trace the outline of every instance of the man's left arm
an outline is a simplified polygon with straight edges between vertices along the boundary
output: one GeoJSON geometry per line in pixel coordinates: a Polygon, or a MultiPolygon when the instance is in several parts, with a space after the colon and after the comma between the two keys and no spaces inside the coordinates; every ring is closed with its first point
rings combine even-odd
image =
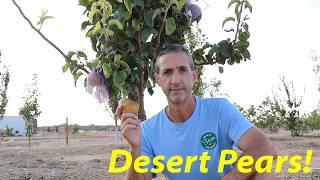
{"type": "MultiPolygon", "coordinates": [[[[243,152],[242,156],[243,155],[248,155],[253,157],[254,161],[256,161],[259,157],[269,155],[267,156],[272,156],[277,157],[277,153],[273,146],[272,146],[271,142],[258,128],[254,127],[251,127],[246,133],[242,135],[238,142],[239,149],[240,148],[243,152]]],[[[231,180],[237,179],[235,180],[257,179],[270,179],[270,175],[269,177],[268,174],[258,174],[255,168],[254,164],[252,167],[252,172],[250,173],[240,173],[236,167],[233,168],[233,170],[223,177],[223,180],[231,180]],[[257,176],[262,176],[259,178],[252,178],[255,177],[259,177],[257,176]],[[262,178],[265,177],[267,178],[262,178]]],[[[263,167],[267,164],[265,163],[261,165],[263,167]]]]}

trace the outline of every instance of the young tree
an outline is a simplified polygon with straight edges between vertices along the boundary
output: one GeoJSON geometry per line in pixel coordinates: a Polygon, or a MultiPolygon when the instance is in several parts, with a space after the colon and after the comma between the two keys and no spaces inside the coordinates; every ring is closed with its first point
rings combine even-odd
{"type": "Polygon", "coordinates": [[[318,83],[318,90],[320,93],[320,55],[319,57],[316,51],[312,51],[311,53],[312,53],[311,57],[314,64],[313,67],[313,71],[315,74],[318,80],[317,85],[318,83]]]}
{"type": "Polygon", "coordinates": [[[108,105],[105,106],[106,110],[112,118],[114,120],[115,124],[115,132],[116,136],[115,137],[116,144],[118,147],[119,143],[119,136],[121,137],[122,138],[121,134],[120,136],[119,134],[118,127],[117,117],[113,114],[115,113],[112,113],[116,111],[116,107],[118,106],[118,102],[120,101],[121,97],[119,96],[114,96],[109,98],[108,105]]]}
{"type": "Polygon", "coordinates": [[[193,91],[196,96],[205,97],[211,97],[224,96],[228,96],[228,94],[226,93],[222,93],[221,90],[222,81],[216,78],[215,78],[213,79],[212,79],[208,82],[204,82],[201,78],[200,81],[193,87],[194,89],[194,91],[193,91]]]}
{"type": "MultiPolygon", "coordinates": [[[[6,107],[8,102],[7,93],[8,86],[10,78],[10,76],[8,68],[5,65],[4,67],[0,67],[0,119],[2,119],[4,114],[5,114],[6,107]]],[[[0,52],[0,65],[1,63],[1,50],[0,52]]]]}
{"type": "Polygon", "coordinates": [[[257,110],[257,117],[255,123],[256,126],[262,128],[268,128],[270,133],[276,133],[281,126],[284,120],[282,116],[282,112],[281,108],[277,102],[269,97],[266,97],[266,98],[259,106],[257,110]]]}
{"type": "Polygon", "coordinates": [[[316,130],[320,130],[320,110],[318,109],[317,109],[313,111],[309,114],[308,115],[304,120],[304,122],[307,128],[312,131],[316,130]]]}
{"type": "MultiPolygon", "coordinates": [[[[79,4],[85,8],[85,12],[87,19],[81,25],[82,30],[86,30],[86,35],[91,41],[93,50],[96,52],[96,58],[92,60],[88,60],[87,55],[81,51],[72,51],[65,54],[42,34],[30,21],[23,13],[21,9],[14,0],[12,0],[21,14],[28,22],[34,30],[38,33],[49,43],[62,54],[67,63],[63,66],[63,72],[70,70],[76,82],[80,76],[90,71],[89,76],[84,80],[90,83],[89,79],[90,75],[100,76],[92,79],[100,79],[96,82],[103,82],[108,92],[108,97],[122,97],[127,95],[139,104],[139,110],[138,117],[143,121],[146,117],[144,109],[144,90],[148,88],[148,92],[152,95],[155,84],[153,79],[155,58],[160,48],[165,44],[174,43],[187,44],[185,38],[187,33],[193,25],[192,21],[199,21],[201,18],[201,9],[186,0],[162,0],[158,1],[146,0],[112,0],[108,1],[102,0],[80,0],[79,4]]],[[[196,62],[197,66],[201,67],[205,65],[217,65],[222,73],[223,69],[222,66],[227,62],[229,65],[250,59],[250,54],[248,50],[249,44],[248,38],[250,37],[248,21],[248,14],[252,12],[252,7],[248,0],[231,0],[227,8],[234,6],[234,15],[226,18],[222,24],[223,29],[226,24],[231,25],[230,21],[235,23],[224,30],[230,33],[230,37],[215,44],[205,43],[202,47],[195,49],[192,55],[196,62]]]]}
{"type": "Polygon", "coordinates": [[[77,134],[79,132],[80,128],[81,127],[77,124],[73,124],[72,127],[72,132],[73,134],[77,134]]]}
{"type": "Polygon", "coordinates": [[[295,93],[294,89],[293,82],[287,82],[284,76],[279,79],[281,80],[281,84],[279,87],[279,93],[275,94],[275,98],[274,99],[279,106],[282,118],[283,116],[285,122],[284,122],[286,129],[290,131],[291,133],[292,141],[292,145],[294,142],[294,137],[302,135],[305,131],[306,130],[304,126],[303,120],[301,117],[300,113],[300,109],[302,101],[302,97],[298,97],[295,93]]]}
{"type": "Polygon", "coordinates": [[[6,126],[5,133],[6,136],[9,137],[13,136],[14,135],[13,132],[13,128],[8,128],[10,127],[6,126]]]}
{"type": "Polygon", "coordinates": [[[41,113],[38,98],[40,94],[38,88],[38,78],[37,74],[33,74],[32,82],[30,86],[27,86],[26,92],[26,96],[24,98],[23,96],[24,102],[23,106],[19,109],[19,114],[26,122],[26,136],[28,137],[29,151],[30,149],[31,137],[32,135],[37,133],[37,119],[40,115],[41,113]]]}

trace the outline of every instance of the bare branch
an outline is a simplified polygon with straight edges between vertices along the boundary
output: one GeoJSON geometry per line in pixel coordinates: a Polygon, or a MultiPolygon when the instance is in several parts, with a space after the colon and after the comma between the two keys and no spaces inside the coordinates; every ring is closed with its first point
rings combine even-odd
{"type": "MultiPolygon", "coordinates": [[[[20,13],[23,17],[28,23],[34,31],[35,31],[48,43],[53,47],[65,58],[66,62],[69,62],[70,61],[67,55],[58,47],[43,34],[34,26],[30,20],[24,13],[19,5],[17,4],[15,0],[11,0],[18,9],[20,13]]],[[[89,71],[83,67],[79,65],[77,65],[77,67],[87,73],[89,73],[89,71]]]]}

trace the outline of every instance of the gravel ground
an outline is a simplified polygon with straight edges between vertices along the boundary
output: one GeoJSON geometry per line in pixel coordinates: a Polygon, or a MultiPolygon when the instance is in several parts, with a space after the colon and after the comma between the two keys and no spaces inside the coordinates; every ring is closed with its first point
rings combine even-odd
{"type": "MultiPolygon", "coordinates": [[[[124,174],[108,174],[108,169],[110,154],[113,149],[127,149],[127,145],[123,142],[118,145],[115,144],[115,137],[113,133],[101,132],[87,132],[74,135],[70,135],[69,144],[67,147],[64,134],[42,134],[32,138],[30,155],[28,152],[27,138],[23,137],[6,137],[0,139],[0,179],[74,179],[108,179],[117,180],[122,178],[124,174]]],[[[284,172],[277,174],[278,179],[320,179],[320,133],[316,133],[301,137],[296,138],[294,146],[291,145],[291,139],[288,132],[282,131],[276,134],[267,134],[278,151],[280,155],[301,155],[304,157],[307,149],[313,149],[313,154],[311,164],[312,173],[304,174],[305,173],[291,174],[284,172]]],[[[287,169],[290,165],[285,165],[283,169],[287,169]]],[[[120,166],[123,162],[121,159],[119,159],[120,166]]],[[[158,179],[163,179],[161,174],[158,179]]]]}

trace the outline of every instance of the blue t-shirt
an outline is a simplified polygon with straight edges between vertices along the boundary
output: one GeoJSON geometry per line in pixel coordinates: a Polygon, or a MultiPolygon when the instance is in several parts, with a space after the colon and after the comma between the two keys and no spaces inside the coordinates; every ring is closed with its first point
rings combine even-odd
{"type": "MultiPolygon", "coordinates": [[[[217,173],[218,166],[221,150],[228,149],[232,149],[233,146],[238,146],[238,141],[245,132],[253,126],[249,121],[245,119],[238,109],[225,98],[209,98],[207,99],[196,97],[196,107],[190,118],[186,121],[182,123],[174,123],[170,121],[164,109],[156,115],[145,121],[141,125],[141,155],[147,155],[151,160],[156,156],[160,155],[165,156],[165,160],[161,161],[165,166],[163,173],[167,179],[173,180],[216,179],[220,179],[233,169],[233,165],[225,166],[223,173],[217,173]],[[181,167],[181,173],[172,173],[167,170],[166,165],[169,158],[176,155],[178,155],[182,157],[184,161],[181,167]],[[207,173],[200,173],[200,162],[199,158],[203,152],[208,152],[208,156],[212,156],[210,160],[206,162],[207,173]],[[198,156],[198,159],[192,164],[190,173],[184,173],[185,168],[186,156],[198,156]]],[[[149,170],[154,166],[151,163],[149,170]]]]}

